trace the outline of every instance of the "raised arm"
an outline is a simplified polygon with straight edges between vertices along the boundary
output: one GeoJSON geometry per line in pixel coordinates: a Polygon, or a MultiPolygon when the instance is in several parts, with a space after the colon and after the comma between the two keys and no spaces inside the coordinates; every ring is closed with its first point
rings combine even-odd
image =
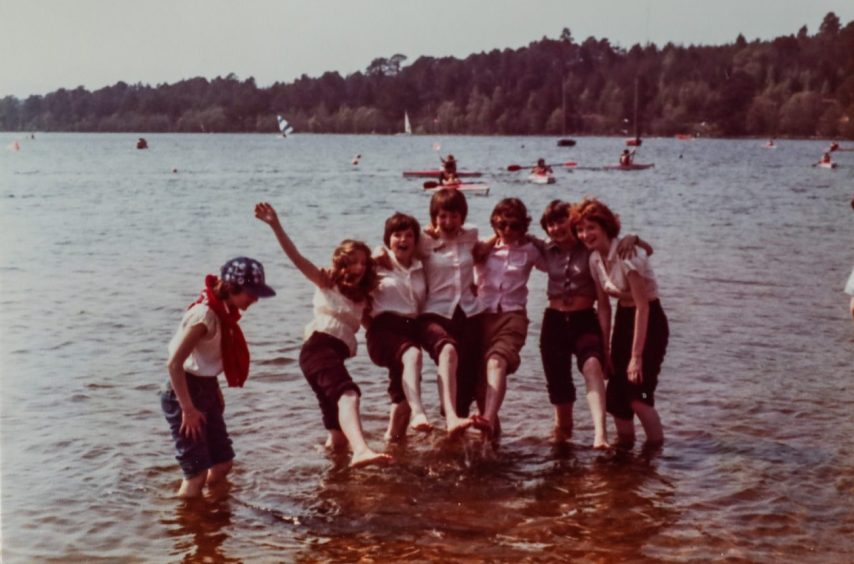
{"type": "Polygon", "coordinates": [[[646,290],[646,283],[642,276],[636,271],[632,270],[627,273],[628,282],[631,290],[632,298],[636,308],[634,324],[634,334],[631,352],[631,358],[628,368],[628,381],[637,384],[643,383],[642,362],[647,333],[649,317],[649,305],[646,290]]]}
{"type": "Polygon", "coordinates": [[[284,230],[276,212],[272,205],[266,202],[261,202],[256,205],[255,210],[255,217],[266,223],[270,226],[277,238],[283,251],[304,276],[317,286],[327,286],[326,278],[321,270],[313,263],[301,254],[284,230]]]}

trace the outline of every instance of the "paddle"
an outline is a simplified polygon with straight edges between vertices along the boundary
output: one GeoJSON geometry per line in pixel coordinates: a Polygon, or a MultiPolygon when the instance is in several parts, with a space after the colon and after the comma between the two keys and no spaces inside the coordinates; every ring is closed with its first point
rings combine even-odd
{"type": "MultiPolygon", "coordinates": [[[[512,172],[517,171],[524,169],[532,169],[536,167],[534,165],[530,166],[523,166],[515,164],[512,164],[507,167],[507,170],[512,172]]],[[[577,162],[573,161],[568,161],[563,163],[558,163],[548,164],[545,166],[551,167],[560,166],[569,167],[573,167],[577,166],[577,162]]]]}

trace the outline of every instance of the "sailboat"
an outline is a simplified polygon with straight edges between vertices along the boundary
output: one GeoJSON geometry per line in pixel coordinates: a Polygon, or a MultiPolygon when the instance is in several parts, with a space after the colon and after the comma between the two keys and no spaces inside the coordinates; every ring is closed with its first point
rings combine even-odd
{"type": "Polygon", "coordinates": [[[282,138],[285,138],[292,134],[293,134],[294,130],[287,121],[281,115],[277,115],[277,119],[282,138]]]}
{"type": "Polygon", "coordinates": [[[404,115],[404,130],[401,134],[407,135],[411,135],[412,133],[411,126],[408,114],[405,110],[404,115]]]}
{"type": "Polygon", "coordinates": [[[638,117],[638,79],[635,77],[634,90],[634,138],[630,138],[625,141],[626,146],[642,146],[642,140],[640,136],[638,117]]]}

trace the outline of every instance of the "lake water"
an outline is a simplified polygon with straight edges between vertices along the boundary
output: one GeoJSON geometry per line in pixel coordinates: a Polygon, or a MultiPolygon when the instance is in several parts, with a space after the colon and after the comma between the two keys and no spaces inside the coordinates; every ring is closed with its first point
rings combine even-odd
{"type": "MultiPolygon", "coordinates": [[[[812,169],[827,141],[780,141],[778,150],[762,150],[760,141],[648,139],[635,160],[656,165],[641,172],[559,169],[554,186],[529,186],[523,173],[506,173],[507,164],[571,160],[594,167],[616,161],[622,140],[581,137],[574,149],[557,148],[553,138],[325,136],[300,135],[284,140],[271,135],[148,135],[149,151],[137,151],[136,135],[44,134],[20,139],[21,151],[6,150],[16,135],[0,132],[0,370],[2,374],[2,557],[5,562],[54,561],[475,561],[621,560],[850,561],[854,558],[854,328],[842,288],[854,261],[851,198],[854,193],[854,153],[838,153],[838,170],[812,169]],[[656,398],[667,438],[662,451],[605,452],[591,450],[592,428],[578,373],[575,436],[567,448],[549,443],[552,419],[537,344],[545,297],[544,275],[534,272],[530,287],[531,332],[502,410],[504,435],[496,452],[485,449],[473,431],[462,444],[447,444],[438,432],[392,448],[394,465],[354,471],[319,447],[325,437],[315,400],[296,363],[304,325],[310,320],[312,288],[288,263],[267,226],[252,217],[255,202],[269,200],[304,253],[324,266],[338,240],[350,237],[378,244],[384,219],[397,209],[426,221],[429,196],[400,172],[438,165],[434,142],[457,157],[461,168],[483,170],[493,190],[488,197],[470,197],[470,222],[486,227],[490,210],[503,196],[523,198],[536,221],[548,201],[597,195],[621,214],[625,229],[649,240],[672,335],[656,398]],[[166,344],[206,274],[234,255],[258,257],[279,297],[252,306],[242,322],[254,359],[246,388],[225,390],[227,416],[238,457],[228,497],[190,505],[173,499],[180,475],[156,393],[165,378],[166,344]]],[[[363,392],[362,413],[369,442],[380,448],[388,410],[385,371],[370,364],[360,333],[360,353],[347,364],[363,392]]],[[[424,399],[433,423],[439,423],[434,372],[426,361],[424,399]]]]}

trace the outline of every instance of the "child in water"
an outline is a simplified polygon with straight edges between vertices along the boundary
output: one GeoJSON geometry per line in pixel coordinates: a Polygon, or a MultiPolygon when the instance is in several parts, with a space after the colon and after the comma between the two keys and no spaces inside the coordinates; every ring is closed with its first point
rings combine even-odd
{"type": "Polygon", "coordinates": [[[247,257],[237,257],[221,267],[221,276],[207,275],[201,296],[186,311],[179,327],[169,344],[168,370],[170,378],[161,396],[161,407],[170,426],[184,478],[176,495],[187,498],[200,496],[204,486],[212,487],[222,482],[231,469],[235,456],[223,417],[224,403],[217,376],[224,371],[229,386],[242,387],[249,373],[249,351],[237,321],[241,318],[240,310],[247,310],[258,298],[275,296],[275,291],[266,285],[263,267],[259,262],[247,257]]]}
{"type": "Polygon", "coordinates": [[[306,326],[304,343],[300,353],[300,367],[318,399],[322,413],[324,426],[328,431],[327,447],[338,450],[349,446],[353,452],[350,467],[357,467],[389,461],[391,456],[370,449],[364,437],[359,410],[361,392],[344,365],[344,361],[356,353],[356,335],[376,282],[376,274],[369,248],[363,243],[346,239],[334,250],[331,270],[320,269],[300,253],[284,230],[272,205],[263,201],[255,206],[255,216],[271,227],[285,253],[302,274],[316,286],[314,297],[314,319],[306,326]]]}

